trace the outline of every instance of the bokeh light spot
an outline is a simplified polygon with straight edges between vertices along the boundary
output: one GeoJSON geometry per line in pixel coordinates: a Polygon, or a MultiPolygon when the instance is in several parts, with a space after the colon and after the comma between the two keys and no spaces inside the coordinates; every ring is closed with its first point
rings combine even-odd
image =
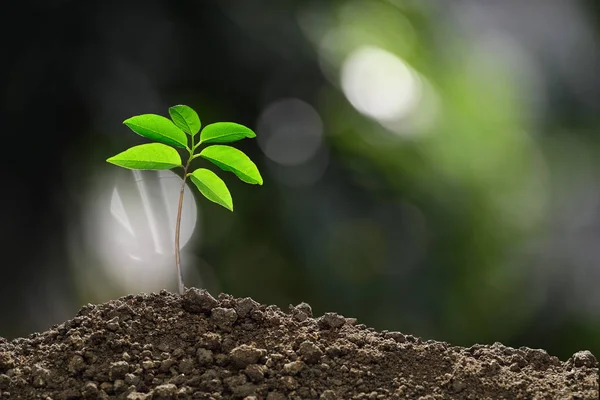
{"type": "Polygon", "coordinates": [[[367,46],[356,49],[347,57],[342,66],[341,75],[341,83],[344,93],[349,101],[359,112],[381,121],[392,121],[400,119],[411,113],[421,97],[420,80],[410,67],[398,57],[391,53],[377,47],[367,46]]]}
{"type": "Polygon", "coordinates": [[[320,117],[313,107],[301,100],[294,98],[285,98],[277,101],[269,105],[260,116],[257,129],[258,133],[257,137],[259,145],[266,156],[273,161],[279,164],[289,166],[304,164],[316,155],[323,140],[323,125],[320,117]]]}
{"type": "MultiPolygon", "coordinates": [[[[104,274],[115,286],[123,287],[130,291],[148,291],[162,288],[175,277],[174,260],[174,236],[179,194],[182,182],[181,178],[171,171],[119,171],[116,182],[112,188],[100,188],[100,193],[110,193],[109,196],[100,195],[92,196],[86,220],[85,245],[95,250],[104,274]]],[[[186,184],[182,214],[180,238],[180,248],[184,247],[193,234],[197,219],[197,205],[190,189],[186,184]]]]}

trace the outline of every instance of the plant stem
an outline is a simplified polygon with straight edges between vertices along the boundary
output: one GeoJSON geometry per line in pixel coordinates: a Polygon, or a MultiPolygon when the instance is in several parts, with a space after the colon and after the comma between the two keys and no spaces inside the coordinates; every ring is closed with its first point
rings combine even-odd
{"type": "Polygon", "coordinates": [[[188,169],[193,158],[193,153],[195,149],[194,144],[194,137],[193,134],[191,140],[192,148],[187,148],[189,155],[188,160],[184,168],[182,185],[181,186],[179,198],[177,218],[176,217],[175,240],[174,246],[175,248],[175,259],[178,282],[178,290],[180,295],[185,295],[185,287],[183,281],[180,252],[180,230],[183,201],[188,169]]]}
{"type": "Polygon", "coordinates": [[[178,282],[178,289],[180,295],[184,295],[185,291],[183,280],[181,265],[180,250],[180,230],[182,210],[184,194],[186,178],[187,178],[187,171],[190,163],[189,160],[184,169],[183,179],[179,197],[178,210],[176,222],[175,235],[175,259],[177,272],[178,282]]]}

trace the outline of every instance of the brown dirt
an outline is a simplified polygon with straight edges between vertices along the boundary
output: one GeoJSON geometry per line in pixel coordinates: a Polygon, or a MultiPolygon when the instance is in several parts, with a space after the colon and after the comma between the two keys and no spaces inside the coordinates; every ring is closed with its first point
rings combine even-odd
{"type": "Polygon", "coordinates": [[[223,294],[216,299],[203,290],[189,289],[184,297],[163,291],[159,294],[128,296],[102,305],[85,305],[75,318],[44,332],[8,342],[0,337],[0,399],[13,399],[183,399],[373,399],[595,399],[599,398],[597,361],[589,351],[577,352],[565,363],[543,351],[527,348],[513,349],[500,344],[457,347],[442,342],[427,341],[397,332],[378,332],[332,312],[315,319],[309,305],[302,303],[285,313],[276,307],[261,305],[249,298],[239,299],[223,294]]]}

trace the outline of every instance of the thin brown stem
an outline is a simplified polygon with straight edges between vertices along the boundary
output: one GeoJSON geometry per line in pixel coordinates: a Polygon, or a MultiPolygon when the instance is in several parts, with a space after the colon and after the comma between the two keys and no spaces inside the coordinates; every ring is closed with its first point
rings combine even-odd
{"type": "Polygon", "coordinates": [[[178,281],[178,289],[180,295],[184,295],[185,291],[183,280],[181,265],[180,252],[180,248],[179,244],[180,240],[180,230],[182,210],[184,194],[186,180],[187,176],[187,172],[189,165],[189,160],[184,169],[183,179],[179,197],[178,211],[177,216],[176,222],[175,237],[175,259],[177,271],[178,281]]]}

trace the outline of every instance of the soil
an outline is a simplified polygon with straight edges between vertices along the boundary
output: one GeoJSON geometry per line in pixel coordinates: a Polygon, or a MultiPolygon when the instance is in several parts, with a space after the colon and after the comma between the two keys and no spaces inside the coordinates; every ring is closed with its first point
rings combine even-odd
{"type": "Polygon", "coordinates": [[[216,299],[204,290],[188,289],[184,296],[168,293],[131,295],[104,304],[84,306],[74,318],[47,331],[10,341],[0,338],[0,399],[125,399],[129,400],[190,399],[244,399],[248,400],[321,399],[599,399],[598,362],[589,351],[576,352],[566,363],[538,349],[506,347],[500,344],[459,347],[436,341],[427,341],[397,332],[378,331],[332,312],[313,319],[310,306],[303,302],[284,313],[278,307],[261,305],[249,298],[238,299],[223,293],[216,299]]]}

